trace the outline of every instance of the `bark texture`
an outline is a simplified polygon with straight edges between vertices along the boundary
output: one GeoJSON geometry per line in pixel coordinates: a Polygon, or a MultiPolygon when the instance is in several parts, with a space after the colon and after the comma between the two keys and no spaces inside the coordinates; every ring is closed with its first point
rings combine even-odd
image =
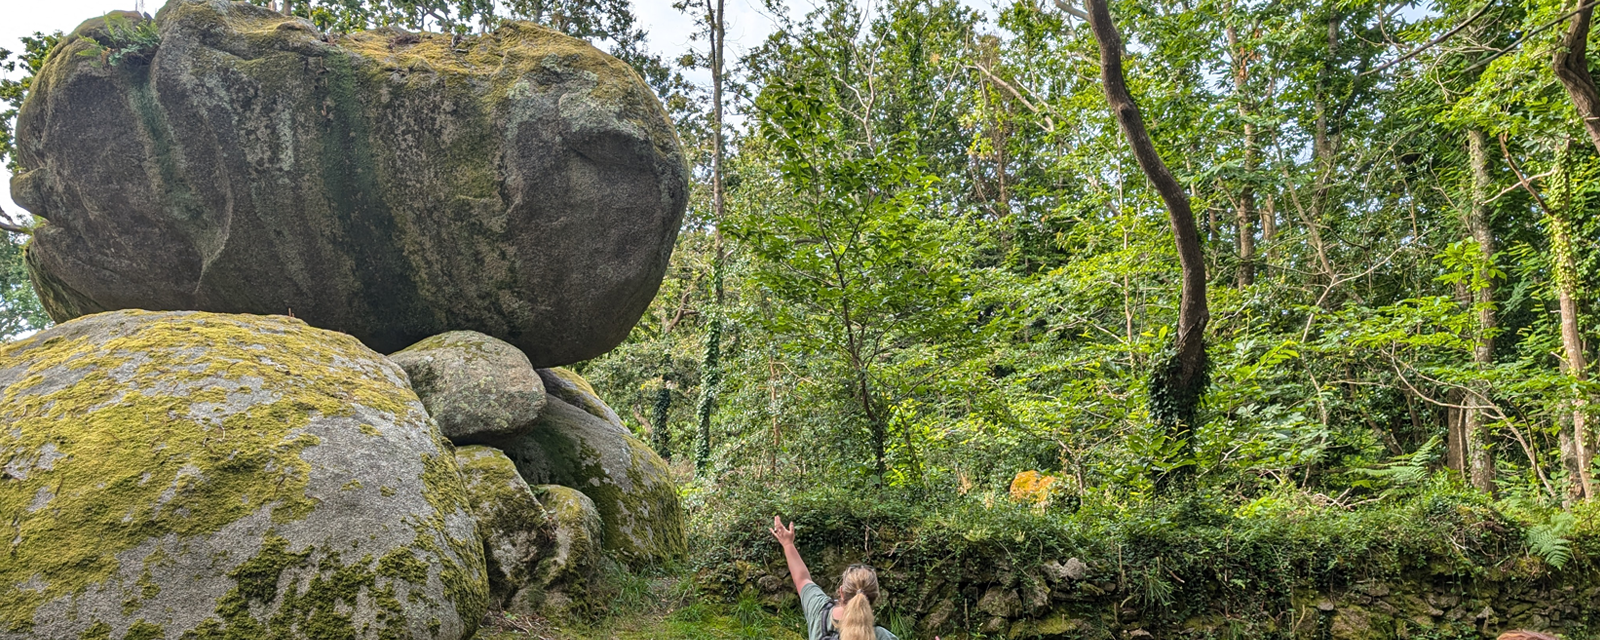
{"type": "Polygon", "coordinates": [[[1110,15],[1106,0],[1087,0],[1089,21],[1099,48],[1103,87],[1109,106],[1126,137],[1139,165],[1160,196],[1167,208],[1182,271],[1178,329],[1171,358],[1165,363],[1158,364],[1150,385],[1152,415],[1179,437],[1186,451],[1191,440],[1199,402],[1208,384],[1208,363],[1204,333],[1209,320],[1206,286],[1206,274],[1201,246],[1188,196],[1159,156],[1146,128],[1139,110],[1127,88],[1122,69],[1122,42],[1110,15]]]}

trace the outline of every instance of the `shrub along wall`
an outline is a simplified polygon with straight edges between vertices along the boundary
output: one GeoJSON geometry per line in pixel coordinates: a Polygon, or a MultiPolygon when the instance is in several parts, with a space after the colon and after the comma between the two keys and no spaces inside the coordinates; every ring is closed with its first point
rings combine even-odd
{"type": "Polygon", "coordinates": [[[1171,504],[1124,509],[1086,505],[1072,513],[1036,510],[997,500],[962,499],[935,506],[911,506],[911,500],[827,491],[791,497],[727,498],[695,519],[697,579],[703,589],[728,597],[757,595],[776,607],[795,606],[787,571],[767,529],[774,513],[798,522],[798,543],[819,585],[832,590],[846,564],[862,561],[877,567],[888,598],[879,608],[880,620],[903,637],[1118,638],[1479,638],[1517,627],[1556,631],[1570,638],[1600,637],[1600,580],[1593,510],[1529,547],[1528,527],[1473,496],[1444,492],[1368,508],[1340,509],[1291,493],[1236,507],[1198,497],[1171,504]]]}

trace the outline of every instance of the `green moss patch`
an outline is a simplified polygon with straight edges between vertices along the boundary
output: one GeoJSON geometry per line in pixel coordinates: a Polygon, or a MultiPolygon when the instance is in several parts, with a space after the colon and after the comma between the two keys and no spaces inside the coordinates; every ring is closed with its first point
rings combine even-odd
{"type": "MultiPolygon", "coordinates": [[[[288,317],[125,311],[86,317],[0,348],[0,380],[10,381],[0,400],[0,460],[7,477],[0,485],[0,513],[17,514],[0,525],[9,556],[0,569],[0,630],[27,631],[40,604],[77,594],[117,573],[121,565],[117,556],[155,538],[204,536],[265,508],[278,523],[302,519],[316,504],[305,492],[310,466],[299,455],[319,440],[303,431],[313,416],[347,416],[357,404],[396,416],[412,410],[385,371],[352,360],[351,353],[370,353],[352,337],[316,329],[288,317]]],[[[244,585],[246,597],[263,596],[267,583],[244,585]]],[[[156,595],[150,584],[132,594],[141,599],[156,595]]]]}

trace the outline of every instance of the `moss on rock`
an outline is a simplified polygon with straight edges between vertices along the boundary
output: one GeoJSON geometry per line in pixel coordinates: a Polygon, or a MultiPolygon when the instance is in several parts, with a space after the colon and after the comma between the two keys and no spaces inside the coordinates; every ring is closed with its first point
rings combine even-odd
{"type": "Polygon", "coordinates": [[[404,382],[402,371],[349,336],[312,328],[290,317],[123,311],[87,316],[0,348],[0,513],[14,514],[6,523],[9,558],[0,565],[0,638],[41,637],[433,637],[428,621],[442,620],[438,637],[469,636],[484,608],[483,560],[453,454],[404,382]],[[383,574],[381,559],[393,551],[413,554],[430,568],[419,582],[417,574],[383,574]],[[409,604],[389,612],[382,603],[396,599],[409,604]]]}
{"type": "Polygon", "coordinates": [[[542,600],[543,583],[537,570],[543,557],[550,553],[555,543],[555,522],[535,497],[533,491],[520,476],[512,462],[500,450],[479,446],[468,446],[457,451],[457,458],[462,468],[470,501],[484,545],[492,608],[525,614],[533,613],[542,600]]]}
{"type": "Polygon", "coordinates": [[[515,344],[539,367],[594,358],[622,341],[657,291],[685,208],[688,172],[672,125],[650,88],[628,65],[575,38],[536,25],[511,22],[487,34],[463,37],[383,29],[344,36],[324,35],[308,22],[243,2],[172,0],[156,14],[160,45],[136,58],[108,65],[95,56],[102,20],[92,20],[63,40],[38,73],[16,123],[20,171],[11,184],[18,203],[45,220],[28,250],[27,263],[45,307],[57,321],[110,309],[150,308],[293,314],[319,327],[343,331],[386,353],[451,329],[477,330],[515,344]]]}
{"type": "Polygon", "coordinates": [[[529,484],[560,484],[579,490],[592,500],[604,524],[604,547],[629,561],[651,562],[680,556],[686,549],[682,512],[675,484],[665,463],[648,446],[605,421],[556,397],[550,397],[534,428],[528,434],[504,443],[503,448],[529,484]]]}
{"type": "Polygon", "coordinates": [[[539,603],[527,602],[524,606],[537,609],[550,615],[584,612],[593,605],[589,600],[603,563],[603,523],[594,502],[579,490],[559,485],[540,485],[532,488],[552,520],[554,544],[541,560],[537,568],[537,577],[542,589],[539,603]]]}
{"type": "Polygon", "coordinates": [[[563,367],[539,369],[538,371],[547,393],[583,410],[613,425],[620,433],[628,433],[618,414],[603,401],[595,390],[582,376],[571,370],[563,367]]]}

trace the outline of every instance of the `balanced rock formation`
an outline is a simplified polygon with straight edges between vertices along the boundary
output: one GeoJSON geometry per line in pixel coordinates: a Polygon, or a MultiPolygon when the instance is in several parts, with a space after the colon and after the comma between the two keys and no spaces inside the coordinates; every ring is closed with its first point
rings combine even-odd
{"type": "Polygon", "coordinates": [[[594,502],[602,521],[604,547],[628,560],[648,562],[678,556],[686,550],[681,507],[668,467],[652,449],[613,424],[551,394],[534,427],[527,434],[498,444],[515,464],[520,474],[532,485],[555,484],[575,488],[594,502]]]}
{"type": "Polygon", "coordinates": [[[165,312],[122,311],[86,316],[0,348],[0,512],[6,515],[8,554],[0,564],[0,638],[470,638],[485,610],[488,587],[482,546],[456,458],[395,365],[349,336],[310,327],[292,318],[165,312]]]}
{"type": "Polygon", "coordinates": [[[159,45],[128,36],[146,28],[137,14],[119,12],[120,29],[92,19],[64,38],[41,68],[17,119],[20,171],[11,184],[15,200],[43,220],[28,251],[28,267],[45,307],[57,322],[99,311],[131,308],[291,314],[317,327],[348,333],[384,354],[448,330],[475,330],[520,347],[536,368],[597,357],[622,341],[657,291],[685,208],[688,173],[675,133],[655,95],[630,67],[581,41],[532,24],[512,22],[487,35],[460,37],[388,29],[333,37],[307,22],[242,2],[171,0],[154,18],[159,45]]]}
{"type": "Polygon", "coordinates": [[[411,385],[446,437],[456,444],[479,444],[512,437],[529,431],[546,401],[544,384],[524,354],[508,343],[477,332],[453,331],[428,338],[389,357],[408,373],[411,385]]]}

